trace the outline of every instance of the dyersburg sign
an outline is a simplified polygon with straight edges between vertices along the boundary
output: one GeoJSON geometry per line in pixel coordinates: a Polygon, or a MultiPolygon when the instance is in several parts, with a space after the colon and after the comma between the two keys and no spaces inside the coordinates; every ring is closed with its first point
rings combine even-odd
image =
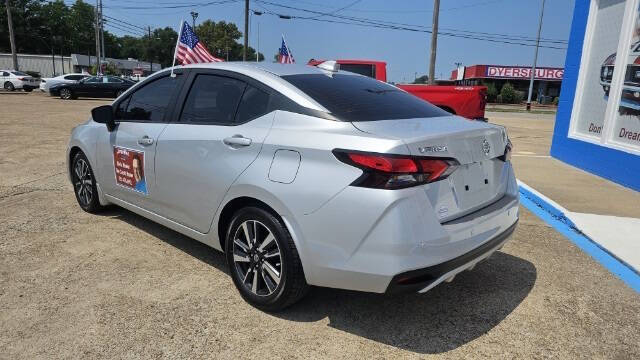
{"type": "MultiPolygon", "coordinates": [[[[494,66],[487,66],[486,77],[505,78],[529,79],[531,76],[531,68],[527,67],[516,67],[494,66]]],[[[535,73],[535,79],[544,80],[562,80],[564,69],[560,68],[536,68],[535,73]]]]}

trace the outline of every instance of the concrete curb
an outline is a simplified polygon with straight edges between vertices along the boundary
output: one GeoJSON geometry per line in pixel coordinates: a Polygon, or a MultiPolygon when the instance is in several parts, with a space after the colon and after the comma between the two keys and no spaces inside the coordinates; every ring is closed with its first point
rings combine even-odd
{"type": "Polygon", "coordinates": [[[585,235],[575,224],[569,217],[570,212],[563,207],[524,183],[518,180],[519,190],[521,197],[521,204],[570,240],[581,249],[599,262],[613,274],[619,278],[635,291],[640,293],[640,274],[638,271],[592,239],[585,235]]]}

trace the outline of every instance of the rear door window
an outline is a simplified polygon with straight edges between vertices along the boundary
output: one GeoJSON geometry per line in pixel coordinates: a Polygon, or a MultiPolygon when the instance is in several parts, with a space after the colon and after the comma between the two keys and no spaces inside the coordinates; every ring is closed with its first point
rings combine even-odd
{"type": "Polygon", "coordinates": [[[302,74],[281,77],[315,100],[333,114],[336,118],[350,122],[438,117],[451,115],[447,112],[415,96],[388,84],[363,76],[343,74],[338,73],[329,75],[321,74],[302,74]]]}
{"type": "Polygon", "coordinates": [[[204,74],[199,74],[195,77],[184,104],[180,118],[181,122],[189,123],[204,124],[232,125],[235,124],[235,115],[241,98],[246,86],[245,82],[235,79],[223,76],[204,74]]]}
{"type": "Polygon", "coordinates": [[[270,94],[250,85],[247,86],[241,100],[236,117],[236,123],[244,123],[266,114],[270,111],[270,94]]]}

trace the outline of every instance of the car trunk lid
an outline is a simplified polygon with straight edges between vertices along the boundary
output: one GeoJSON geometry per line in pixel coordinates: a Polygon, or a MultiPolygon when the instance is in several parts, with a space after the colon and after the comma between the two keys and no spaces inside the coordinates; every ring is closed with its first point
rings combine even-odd
{"type": "Polygon", "coordinates": [[[470,121],[454,116],[431,118],[373,121],[367,122],[352,122],[353,126],[363,132],[400,139],[406,144],[411,155],[455,159],[460,165],[447,179],[423,186],[440,220],[445,222],[467,214],[488,205],[502,197],[506,190],[507,180],[505,162],[497,158],[503,155],[507,140],[503,128],[481,122],[470,121]]]}

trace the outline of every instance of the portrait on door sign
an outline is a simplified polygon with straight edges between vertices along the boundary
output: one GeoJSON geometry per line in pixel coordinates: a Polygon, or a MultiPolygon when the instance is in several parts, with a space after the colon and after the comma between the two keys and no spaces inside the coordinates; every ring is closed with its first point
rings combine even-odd
{"type": "Polygon", "coordinates": [[[144,152],[129,149],[115,146],[113,154],[114,158],[114,167],[116,182],[119,185],[147,195],[147,191],[144,166],[144,152]]]}

